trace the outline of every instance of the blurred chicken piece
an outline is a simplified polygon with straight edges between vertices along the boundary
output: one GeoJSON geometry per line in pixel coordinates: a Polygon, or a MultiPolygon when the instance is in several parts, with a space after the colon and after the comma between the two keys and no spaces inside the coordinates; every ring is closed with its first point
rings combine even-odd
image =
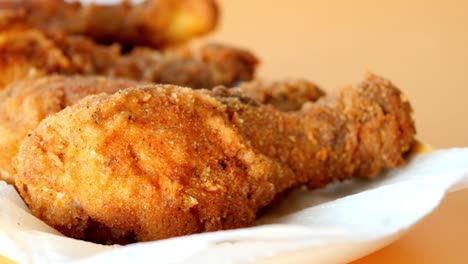
{"type": "Polygon", "coordinates": [[[125,46],[138,46],[142,45],[159,48],[182,43],[194,37],[205,34],[213,30],[217,24],[218,16],[217,7],[213,0],[148,0],[141,3],[132,5],[129,1],[123,1],[119,4],[111,5],[103,5],[95,4],[83,5],[78,2],[68,3],[63,0],[1,0],[0,9],[7,10],[13,10],[25,16],[29,23],[49,32],[55,32],[67,34],[79,34],[88,36],[101,43],[109,44],[117,42],[125,46]]]}
{"type": "MultiPolygon", "coordinates": [[[[127,87],[144,84],[128,80],[87,76],[65,76],[54,75],[38,78],[32,78],[22,81],[15,82],[7,86],[0,94],[0,149],[4,150],[0,152],[0,179],[13,185],[14,179],[13,161],[18,151],[18,147],[29,131],[33,130],[44,118],[61,110],[66,107],[74,104],[87,95],[103,93],[113,93],[127,87]]],[[[300,108],[300,102],[305,100],[314,101],[323,93],[311,83],[303,80],[297,81],[291,81],[264,82],[254,81],[250,83],[245,83],[242,88],[233,88],[231,92],[253,97],[247,100],[255,100],[257,104],[267,103],[264,97],[276,103],[275,107],[291,106],[295,105],[296,110],[300,108]],[[290,91],[296,91],[294,98],[285,97],[281,94],[290,91]],[[273,93],[274,88],[278,88],[283,93],[273,93]]]]}
{"type": "Polygon", "coordinates": [[[105,46],[96,44],[85,37],[46,33],[30,26],[17,16],[4,12],[0,17],[0,91],[9,83],[26,78],[47,75],[54,73],[69,74],[102,75],[113,77],[119,77],[141,81],[174,84],[195,88],[211,88],[217,85],[231,86],[231,84],[252,79],[258,62],[256,58],[249,52],[216,44],[209,44],[199,47],[182,47],[162,52],[147,48],[137,48],[127,55],[122,53],[119,45],[105,46]]]}
{"type": "Polygon", "coordinates": [[[231,90],[195,90],[173,86],[153,85],[122,90],[112,95],[91,96],[45,119],[21,145],[18,156],[16,186],[33,213],[68,236],[103,243],[125,243],[160,239],[188,234],[242,227],[252,224],[259,209],[270,203],[277,194],[292,187],[305,184],[313,188],[321,187],[331,182],[356,177],[375,177],[384,169],[405,164],[405,156],[413,142],[415,130],[410,105],[391,83],[374,75],[368,75],[365,81],[357,86],[344,88],[337,98],[324,97],[315,103],[305,104],[300,111],[279,112],[273,106],[250,103],[237,95],[230,96],[231,90]]]}

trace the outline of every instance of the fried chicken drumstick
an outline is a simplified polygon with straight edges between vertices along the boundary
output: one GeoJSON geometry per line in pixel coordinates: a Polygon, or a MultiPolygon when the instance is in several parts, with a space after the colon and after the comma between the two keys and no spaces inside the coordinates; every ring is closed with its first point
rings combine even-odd
{"type": "Polygon", "coordinates": [[[95,4],[83,5],[78,2],[68,3],[63,0],[1,0],[0,9],[7,10],[13,10],[23,14],[29,23],[49,32],[57,32],[67,34],[78,34],[88,36],[99,42],[109,44],[117,42],[125,46],[138,46],[142,45],[157,48],[184,42],[196,36],[202,35],[211,31],[215,28],[218,18],[217,8],[213,0],[148,0],[141,3],[132,5],[129,1],[123,1],[119,4],[113,5],[103,5],[95,4]]]}
{"type": "Polygon", "coordinates": [[[370,74],[361,84],[343,89],[337,98],[323,97],[315,103],[307,103],[299,111],[281,112],[271,105],[258,104],[233,93],[230,89],[196,90],[167,85],[152,85],[128,88],[110,96],[104,94],[87,97],[76,104],[48,117],[24,140],[18,153],[16,186],[33,213],[68,236],[103,243],[125,243],[160,239],[187,234],[242,227],[252,224],[259,209],[269,204],[277,194],[292,187],[305,184],[313,188],[320,187],[334,181],[357,177],[374,177],[384,169],[404,164],[405,156],[413,142],[415,131],[409,103],[392,83],[370,74]]]}
{"type": "MultiPolygon", "coordinates": [[[[87,76],[67,76],[54,75],[38,78],[32,78],[22,81],[15,82],[7,86],[0,94],[0,150],[0,179],[12,184],[14,183],[14,174],[13,161],[18,151],[19,145],[29,132],[35,128],[46,117],[56,113],[66,107],[76,103],[87,95],[103,93],[114,93],[122,89],[142,83],[121,79],[87,76]]],[[[248,82],[237,88],[231,88],[233,93],[247,95],[258,104],[270,103],[280,110],[285,107],[299,109],[304,102],[317,100],[323,93],[318,87],[305,80],[288,80],[274,82],[256,81],[248,82]],[[295,96],[284,97],[290,93],[295,96]]]]}
{"type": "Polygon", "coordinates": [[[258,60],[249,52],[217,44],[206,44],[200,47],[182,47],[162,52],[147,48],[136,48],[128,54],[122,54],[121,50],[119,45],[108,46],[98,45],[85,37],[56,34],[50,34],[30,26],[15,15],[11,16],[0,16],[0,91],[9,83],[31,77],[47,75],[54,73],[65,74],[102,75],[112,77],[118,77],[149,82],[173,84],[195,88],[211,88],[217,85],[223,85],[230,86],[234,83],[252,80],[258,60]]]}

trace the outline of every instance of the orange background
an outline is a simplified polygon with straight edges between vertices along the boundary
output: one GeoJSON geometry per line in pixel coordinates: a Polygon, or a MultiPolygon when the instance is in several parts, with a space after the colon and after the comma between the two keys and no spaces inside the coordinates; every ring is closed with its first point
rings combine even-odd
{"type": "MultiPolygon", "coordinates": [[[[366,0],[340,1],[291,0],[287,1],[261,0],[220,0],[222,22],[217,32],[207,38],[248,48],[256,53],[262,62],[258,77],[273,79],[292,77],[304,77],[315,82],[328,91],[333,91],[343,85],[358,82],[367,70],[377,73],[391,80],[404,91],[412,103],[418,130],[418,138],[437,148],[468,147],[468,1],[443,0],[381,1],[366,0]]],[[[406,235],[395,243],[356,262],[364,263],[468,263],[468,190],[448,195],[439,208],[419,223],[406,235]]],[[[289,256],[284,263],[303,260],[300,256],[289,256]]]]}

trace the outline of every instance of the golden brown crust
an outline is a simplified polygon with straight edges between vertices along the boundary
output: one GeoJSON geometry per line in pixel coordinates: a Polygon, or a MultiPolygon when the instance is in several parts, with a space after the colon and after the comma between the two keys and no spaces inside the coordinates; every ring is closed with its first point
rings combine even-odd
{"type": "MultiPolygon", "coordinates": [[[[113,93],[123,88],[140,84],[134,81],[102,77],[82,76],[68,76],[52,75],[38,78],[32,78],[12,83],[0,92],[0,149],[4,150],[0,154],[0,179],[12,184],[14,172],[12,161],[17,153],[20,142],[24,139],[29,131],[34,129],[44,118],[61,110],[66,107],[74,104],[87,95],[102,93],[113,93]]],[[[272,103],[280,110],[286,106],[295,106],[298,110],[304,101],[316,101],[318,92],[317,88],[308,82],[300,80],[296,81],[289,80],[283,82],[279,81],[270,83],[257,81],[243,83],[241,88],[232,88],[228,90],[230,96],[243,96],[245,100],[255,100],[257,104],[272,103]],[[291,96],[283,96],[289,91],[296,92],[291,96]]]]}
{"type": "Polygon", "coordinates": [[[236,106],[233,111],[233,120],[237,120],[238,112],[243,112],[242,116],[236,124],[257,150],[269,157],[275,157],[278,161],[287,162],[289,167],[294,171],[299,181],[307,184],[312,188],[321,187],[333,181],[359,176],[367,178],[375,177],[385,168],[390,168],[404,164],[405,160],[403,154],[409,151],[414,141],[415,129],[414,122],[411,116],[411,108],[409,103],[396,87],[389,81],[372,74],[367,74],[365,80],[358,85],[343,88],[337,98],[324,96],[315,103],[305,103],[299,112],[290,112],[279,115],[265,108],[260,108],[256,111],[243,111],[236,106]]]}
{"type": "Polygon", "coordinates": [[[34,78],[10,84],[6,89],[0,92],[0,150],[0,180],[4,180],[9,183],[13,184],[14,180],[14,175],[13,160],[17,153],[19,145],[26,136],[29,131],[35,128],[44,118],[61,110],[66,107],[75,103],[84,97],[91,94],[106,93],[113,93],[121,89],[136,85],[136,82],[127,80],[98,77],[62,76],[50,76],[41,78],[34,78]]]}
{"type": "Polygon", "coordinates": [[[266,81],[256,80],[254,81],[241,83],[239,87],[235,89],[231,89],[230,94],[238,94],[244,96],[253,98],[258,104],[270,104],[280,111],[296,111],[300,109],[305,102],[314,102],[326,94],[314,84],[306,80],[300,79],[289,79],[291,80],[277,81],[266,81]]]}
{"type": "Polygon", "coordinates": [[[142,81],[168,83],[186,86],[194,88],[211,88],[217,85],[230,85],[236,82],[249,80],[253,78],[257,60],[253,55],[246,51],[221,45],[209,44],[196,48],[183,47],[162,52],[146,48],[138,48],[128,54],[122,54],[120,46],[116,45],[108,46],[99,45],[84,37],[59,34],[50,34],[31,27],[18,16],[9,17],[0,15],[0,89],[11,82],[34,76],[40,76],[54,73],[69,74],[101,75],[125,78],[142,81]]]}
{"type": "Polygon", "coordinates": [[[323,98],[314,103],[305,104],[299,112],[280,112],[272,106],[246,102],[237,96],[231,97],[217,91],[195,90],[173,86],[150,85],[143,87],[125,89],[113,95],[90,96],[75,105],[45,119],[21,146],[18,157],[16,186],[35,215],[69,236],[105,243],[143,241],[201,232],[226,229],[246,226],[252,223],[258,210],[273,200],[276,194],[298,185],[307,184],[311,187],[320,187],[335,180],[356,177],[373,177],[384,169],[401,165],[414,139],[414,128],[410,107],[397,88],[387,81],[370,74],[361,85],[344,89],[338,98],[323,98]],[[106,227],[102,233],[95,234],[95,226],[106,227]]]}
{"type": "Polygon", "coordinates": [[[148,0],[141,3],[132,5],[127,1],[123,1],[119,4],[113,5],[102,5],[96,4],[82,5],[77,2],[68,3],[63,0],[1,0],[0,9],[17,11],[23,14],[29,23],[47,31],[68,34],[81,34],[90,37],[99,42],[106,43],[120,43],[125,46],[143,45],[158,48],[184,42],[194,37],[208,33],[215,28],[218,18],[218,10],[214,0],[148,0]]]}

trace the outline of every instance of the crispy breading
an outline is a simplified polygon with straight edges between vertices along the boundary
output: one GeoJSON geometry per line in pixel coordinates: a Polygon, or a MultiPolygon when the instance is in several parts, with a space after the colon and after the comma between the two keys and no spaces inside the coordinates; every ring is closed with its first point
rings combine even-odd
{"type": "MultiPolygon", "coordinates": [[[[113,93],[121,89],[143,83],[127,80],[101,77],[83,76],[67,76],[53,75],[37,78],[30,78],[26,80],[12,83],[0,92],[0,149],[4,150],[0,154],[0,179],[12,184],[14,180],[14,170],[12,162],[18,151],[19,144],[26,136],[29,131],[34,129],[44,118],[61,110],[66,107],[74,104],[87,95],[102,93],[113,93]]],[[[228,90],[233,94],[245,97],[245,100],[254,100],[257,104],[271,103],[278,108],[295,105],[299,110],[301,102],[318,100],[317,95],[323,93],[307,81],[301,80],[296,81],[290,80],[287,81],[265,82],[255,81],[244,83],[241,88],[233,88],[228,90]],[[295,97],[286,97],[282,94],[290,90],[295,91],[295,97]],[[281,88],[279,92],[272,92],[275,88],[281,88]]],[[[221,89],[224,93],[226,88],[216,88],[221,89]]]]}
{"type": "Polygon", "coordinates": [[[99,42],[106,43],[120,43],[126,46],[144,45],[159,48],[184,42],[196,36],[205,34],[213,30],[217,24],[218,16],[217,6],[213,0],[149,0],[133,5],[126,1],[113,5],[103,5],[95,4],[83,5],[78,2],[68,3],[63,0],[1,0],[0,9],[16,11],[25,17],[28,22],[46,31],[68,34],[81,34],[90,37],[99,42]]]}
{"type": "Polygon", "coordinates": [[[101,75],[131,79],[141,81],[175,84],[195,88],[211,88],[217,85],[224,85],[229,86],[234,83],[251,80],[254,76],[255,68],[258,62],[256,58],[249,52],[241,49],[232,48],[218,44],[206,44],[200,47],[182,47],[161,52],[153,49],[145,48],[136,48],[128,54],[123,54],[119,45],[106,46],[97,44],[86,37],[47,33],[30,26],[17,16],[9,16],[0,14],[0,90],[9,83],[26,78],[46,75],[54,73],[67,74],[101,75]]]}
{"type": "Polygon", "coordinates": [[[337,98],[323,97],[315,103],[307,103],[298,111],[282,112],[269,105],[252,103],[219,91],[195,90],[174,86],[152,85],[124,89],[112,95],[96,95],[87,97],[76,104],[44,119],[22,144],[18,156],[16,186],[33,213],[68,236],[103,243],[123,243],[152,240],[202,232],[242,227],[252,224],[258,211],[272,201],[277,194],[292,187],[304,184],[314,188],[323,186],[330,182],[356,177],[374,177],[384,169],[404,164],[404,158],[414,140],[415,131],[410,105],[390,82],[369,74],[361,84],[343,89],[337,98]]]}
{"type": "Polygon", "coordinates": [[[299,110],[305,102],[313,102],[326,94],[316,85],[304,79],[288,79],[290,80],[278,81],[272,81],[256,80],[254,81],[241,83],[238,89],[234,89],[231,91],[231,95],[235,93],[243,96],[250,97],[259,103],[264,104],[270,104],[275,106],[278,110],[285,111],[292,111],[299,110]]]}
{"type": "Polygon", "coordinates": [[[0,150],[0,179],[12,184],[14,181],[14,175],[13,160],[17,153],[19,145],[23,139],[27,136],[28,132],[36,127],[44,118],[61,110],[66,107],[75,103],[79,100],[88,95],[102,93],[114,93],[121,89],[136,85],[137,82],[128,80],[99,77],[61,76],[49,76],[42,78],[34,78],[10,84],[6,89],[0,92],[0,150]]]}

